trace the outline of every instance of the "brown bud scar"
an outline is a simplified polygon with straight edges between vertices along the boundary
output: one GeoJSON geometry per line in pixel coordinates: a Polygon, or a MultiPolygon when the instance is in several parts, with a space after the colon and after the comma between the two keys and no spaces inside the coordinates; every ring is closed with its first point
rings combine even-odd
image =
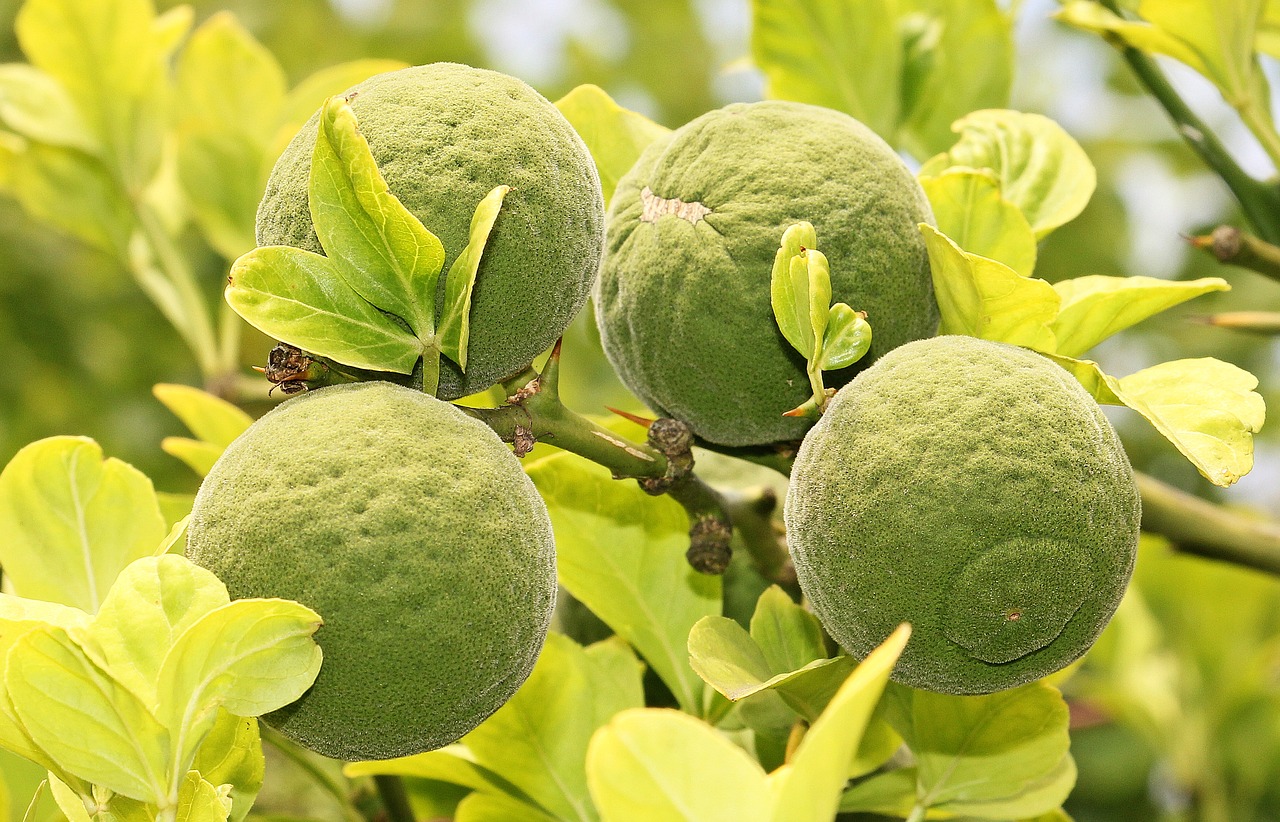
{"type": "Polygon", "coordinates": [[[661,216],[670,215],[687,221],[694,225],[705,219],[706,215],[712,213],[712,209],[699,202],[686,202],[678,198],[668,199],[657,196],[647,185],[641,192],[642,212],[640,219],[643,222],[656,223],[661,216]]]}
{"type": "Polygon", "coordinates": [[[1011,610],[1005,612],[1005,619],[1010,622],[1015,622],[1021,619],[1023,613],[1019,610],[1011,610]]]}

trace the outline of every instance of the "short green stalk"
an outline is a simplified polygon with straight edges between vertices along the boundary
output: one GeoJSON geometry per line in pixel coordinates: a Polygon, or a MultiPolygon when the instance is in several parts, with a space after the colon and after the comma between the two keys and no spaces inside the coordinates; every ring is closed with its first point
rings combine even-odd
{"type": "Polygon", "coordinates": [[[401,776],[387,774],[379,774],[372,777],[384,807],[389,822],[414,822],[415,818],[401,776]]]}
{"type": "Polygon", "coordinates": [[[270,745],[315,781],[317,785],[334,799],[339,806],[345,822],[365,822],[361,814],[352,806],[348,792],[344,786],[316,765],[301,748],[270,727],[260,722],[260,727],[262,740],[270,745]]]}

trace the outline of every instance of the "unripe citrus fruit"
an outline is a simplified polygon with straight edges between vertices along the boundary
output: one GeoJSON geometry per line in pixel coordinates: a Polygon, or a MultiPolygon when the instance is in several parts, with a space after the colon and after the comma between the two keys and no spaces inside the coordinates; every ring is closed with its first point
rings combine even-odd
{"type": "MultiPolygon", "coordinates": [[[[803,358],[786,342],[771,312],[770,279],[774,257],[787,227],[806,220],[816,227],[819,248],[830,261],[833,299],[868,313],[875,339],[867,361],[905,342],[935,333],[938,320],[926,250],[917,225],[933,219],[926,199],[914,176],[883,140],[846,114],[789,101],[731,105],[698,118],[649,146],[619,184],[608,211],[606,260],[596,291],[598,323],[607,355],[628,387],[655,410],[687,422],[699,436],[719,444],[737,446],[800,439],[809,422],[781,416],[811,396],[803,358]]],[[[826,385],[840,386],[853,375],[852,369],[830,375],[826,385]]]]}
{"type": "Polygon", "coordinates": [[[1040,355],[1013,346],[948,335],[909,344],[890,352],[839,392],[804,441],[796,460],[786,506],[787,537],[801,586],[830,634],[856,657],[867,654],[902,621],[913,623],[913,635],[893,677],[914,687],[959,694],[984,693],[1020,685],[1064,667],[1088,650],[1118,605],[1132,571],[1139,530],[1140,502],[1131,468],[1117,436],[1093,400],[1067,372],[1040,355]]]}
{"type": "MultiPolygon", "coordinates": [[[[599,266],[603,247],[603,201],[598,173],[585,145],[557,109],[528,85],[507,75],[455,64],[439,63],[380,74],[352,88],[351,107],[391,192],[444,244],[446,271],[467,244],[472,214],[483,197],[498,185],[511,185],[484,250],[472,298],[470,344],[465,377],[452,362],[442,361],[438,396],[451,399],[477,392],[519,371],[554,342],[586,301],[599,266]]],[[[297,134],[276,163],[257,214],[258,245],[287,245],[323,253],[310,221],[308,183],[319,118],[313,117],[297,134]]]]}
{"type": "Polygon", "coordinates": [[[200,487],[189,526],[188,556],[223,579],[233,597],[278,597],[299,601],[319,612],[325,623],[316,636],[325,658],[316,683],[299,701],[265,718],[286,735],[327,756],[350,760],[396,757],[436,748],[456,740],[501,706],[528,676],[545,638],[555,594],[554,551],[547,509],[511,452],[489,428],[434,397],[387,383],[359,383],[320,389],[290,400],[263,417],[229,447],[200,487]]]}

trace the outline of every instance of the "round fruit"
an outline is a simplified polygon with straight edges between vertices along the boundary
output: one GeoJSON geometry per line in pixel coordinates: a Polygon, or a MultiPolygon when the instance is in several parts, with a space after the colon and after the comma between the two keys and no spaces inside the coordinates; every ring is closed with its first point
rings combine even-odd
{"type": "Polygon", "coordinates": [[[787,535],[799,581],[824,626],[852,655],[865,656],[901,622],[913,623],[913,635],[893,677],[913,687],[958,694],[986,693],[1026,683],[1064,667],[1089,649],[1117,607],[1132,571],[1139,531],[1140,505],[1132,470],[1115,433],[1095,403],[1068,373],[1039,354],[1011,346],[956,335],[911,343],[894,350],[840,391],[805,439],[795,463],[786,506],[787,535]]]}
{"type": "MultiPolygon", "coordinates": [[[[598,270],[603,248],[603,199],[596,167],[581,139],[555,107],[525,83],[503,74],[440,62],[378,75],[352,88],[351,107],[391,192],[444,243],[446,272],[468,241],[471,217],[483,197],[499,184],[511,185],[484,250],[473,294],[467,369],[464,376],[450,361],[442,361],[438,395],[448,400],[480,391],[522,369],[557,339],[586,300],[598,270]]],[[[315,116],[297,134],[276,163],[257,214],[258,245],[287,245],[323,253],[311,223],[307,191],[318,120],[315,116]]]]}
{"type": "Polygon", "coordinates": [[[188,557],[223,580],[233,597],[278,597],[299,601],[318,611],[325,623],[316,636],[325,657],[315,685],[297,702],[265,718],[271,725],[312,750],[343,760],[391,758],[434,749],[456,740],[500,707],[528,676],[545,638],[555,594],[554,548],[547,509],[510,451],[489,428],[434,397],[387,383],[359,383],[320,389],[290,400],[262,418],[228,448],[199,489],[189,527],[188,557]]]}
{"type": "MultiPolygon", "coordinates": [[[[833,299],[868,312],[875,340],[866,362],[906,342],[934,334],[938,320],[926,250],[917,224],[933,220],[927,200],[913,175],[887,144],[859,122],[836,111],[797,103],[735,104],[709,113],[650,145],[619,183],[608,213],[606,260],[596,292],[598,322],[607,355],[627,386],[656,411],[686,421],[700,437],[722,445],[739,446],[799,439],[810,423],[781,416],[811,396],[804,360],[783,338],[771,310],[770,281],[774,257],[786,228],[803,220],[815,225],[819,248],[830,260],[833,299]]],[[[851,378],[859,366],[829,375],[826,385],[839,386],[851,378]]]]}

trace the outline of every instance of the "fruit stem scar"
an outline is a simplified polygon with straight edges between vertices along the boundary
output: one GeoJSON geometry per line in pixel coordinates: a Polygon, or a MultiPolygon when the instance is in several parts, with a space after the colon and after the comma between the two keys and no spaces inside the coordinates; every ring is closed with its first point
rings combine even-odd
{"type": "Polygon", "coordinates": [[[659,197],[647,186],[641,191],[642,213],[639,219],[643,222],[656,223],[661,216],[670,215],[683,219],[695,225],[705,219],[706,215],[712,213],[712,209],[699,202],[687,202],[678,198],[668,199],[659,197]]]}

